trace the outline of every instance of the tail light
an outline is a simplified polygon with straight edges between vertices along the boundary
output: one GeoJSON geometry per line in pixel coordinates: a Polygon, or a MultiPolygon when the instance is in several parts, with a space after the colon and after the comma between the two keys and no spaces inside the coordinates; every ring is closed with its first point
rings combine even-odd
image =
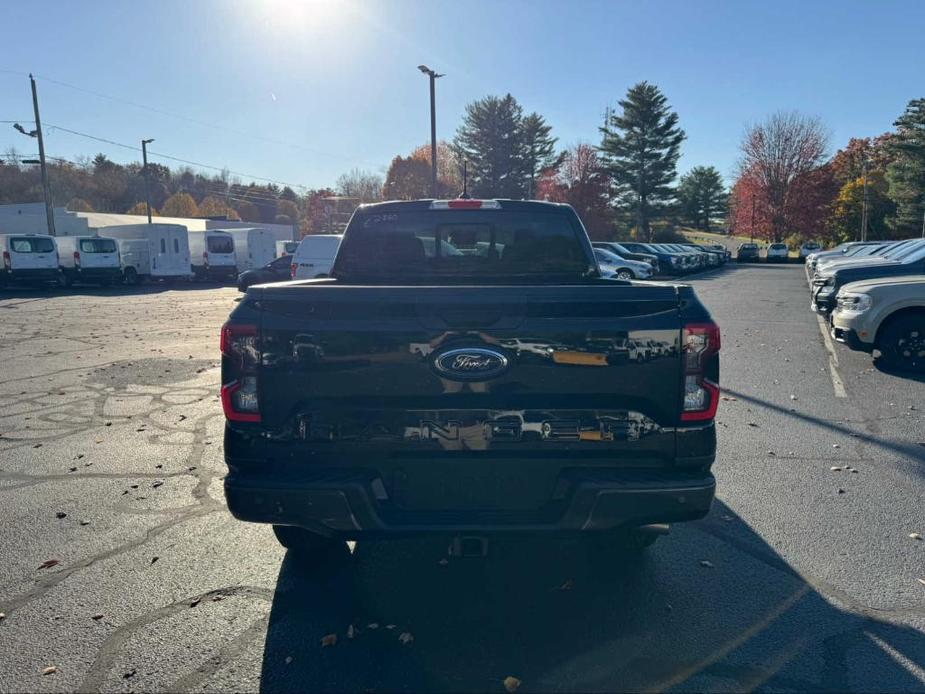
{"type": "Polygon", "coordinates": [[[73,257],[74,263],[76,267],[80,267],[81,261],[80,256],[80,252],[78,251],[74,251],[73,253],[73,257]]]}
{"type": "Polygon", "coordinates": [[[296,274],[298,265],[296,264],[298,263],[291,263],[290,268],[290,275],[291,279],[296,279],[296,274]]]}
{"type": "Polygon", "coordinates": [[[203,262],[205,266],[209,266],[209,258],[208,253],[207,251],[203,251],[202,256],[203,262]]]}
{"type": "Polygon", "coordinates": [[[719,368],[718,354],[721,344],[719,327],[714,323],[691,323],[684,325],[682,333],[682,361],[684,375],[682,421],[704,421],[713,419],[716,414],[720,392],[718,384],[719,368]]]}
{"type": "Polygon", "coordinates": [[[222,356],[222,375],[221,398],[224,414],[228,420],[238,422],[261,422],[259,403],[257,373],[260,357],[256,326],[248,324],[226,323],[222,328],[220,345],[222,356]]]}
{"type": "Polygon", "coordinates": [[[3,263],[6,270],[9,271],[11,268],[11,257],[9,251],[3,251],[3,263]]]}

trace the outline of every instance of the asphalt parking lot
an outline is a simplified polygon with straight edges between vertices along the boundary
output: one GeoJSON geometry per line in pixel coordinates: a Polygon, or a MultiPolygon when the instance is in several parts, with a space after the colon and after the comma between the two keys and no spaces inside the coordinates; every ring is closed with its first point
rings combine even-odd
{"type": "Polygon", "coordinates": [[[359,544],[319,569],[301,565],[277,545],[269,528],[236,522],[223,507],[222,416],[218,400],[218,330],[238,294],[233,289],[191,288],[0,294],[0,503],[0,691],[318,691],[503,691],[506,676],[522,680],[521,690],[908,691],[925,687],[925,543],[909,535],[925,531],[925,380],[882,371],[867,356],[827,344],[810,306],[802,265],[731,266],[691,280],[723,329],[722,401],[719,414],[718,499],[708,519],[674,528],[640,561],[595,558],[582,543],[508,539],[493,543],[488,558],[441,561],[447,544],[442,538],[359,544]],[[322,648],[322,639],[333,633],[337,643],[322,648]]]}

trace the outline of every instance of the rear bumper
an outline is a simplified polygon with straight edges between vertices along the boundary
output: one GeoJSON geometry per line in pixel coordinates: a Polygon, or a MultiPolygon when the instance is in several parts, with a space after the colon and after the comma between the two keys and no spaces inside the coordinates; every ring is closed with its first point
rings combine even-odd
{"type": "Polygon", "coordinates": [[[15,269],[11,271],[0,270],[0,281],[4,281],[12,283],[21,283],[25,284],[34,283],[43,283],[58,282],[60,275],[60,271],[56,268],[42,268],[40,269],[15,269]]]}
{"type": "Polygon", "coordinates": [[[429,533],[482,532],[578,533],[605,530],[622,526],[695,520],[708,514],[715,492],[715,480],[710,473],[654,472],[634,471],[573,477],[570,493],[549,514],[510,513],[494,510],[457,512],[449,511],[407,511],[391,508],[391,501],[384,498],[381,484],[357,471],[342,470],[336,473],[329,469],[313,473],[313,477],[285,482],[253,476],[232,475],[225,479],[225,492],[229,510],[239,520],[303,527],[325,535],[344,539],[429,533]]]}
{"type": "Polygon", "coordinates": [[[70,268],[64,271],[77,280],[82,280],[91,282],[102,281],[114,281],[122,279],[122,271],[120,267],[116,267],[86,268],[82,267],[80,268],[70,268]]]}

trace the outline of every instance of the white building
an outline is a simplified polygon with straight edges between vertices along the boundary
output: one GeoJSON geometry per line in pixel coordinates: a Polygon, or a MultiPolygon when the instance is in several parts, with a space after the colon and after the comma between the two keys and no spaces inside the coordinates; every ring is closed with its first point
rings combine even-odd
{"type": "MultiPolygon", "coordinates": [[[[73,212],[68,211],[64,208],[54,208],[54,219],[57,236],[92,235],[105,234],[105,227],[144,224],[148,221],[146,216],[121,214],[73,212]]],[[[0,205],[0,234],[5,233],[24,234],[28,233],[47,234],[47,225],[45,207],[42,202],[31,203],[0,205]]],[[[298,240],[296,226],[276,224],[260,224],[252,222],[165,217],[153,217],[154,222],[165,224],[178,224],[192,230],[248,228],[258,228],[268,230],[276,240],[298,240]]]]}

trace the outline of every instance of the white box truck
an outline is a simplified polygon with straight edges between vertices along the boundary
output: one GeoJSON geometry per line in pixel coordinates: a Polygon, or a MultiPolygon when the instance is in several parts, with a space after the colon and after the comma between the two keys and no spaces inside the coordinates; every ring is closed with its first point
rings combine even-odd
{"type": "Polygon", "coordinates": [[[99,284],[105,286],[122,281],[122,269],[116,240],[108,237],[88,236],[60,236],[56,238],[58,250],[58,260],[61,271],[61,280],[64,286],[70,286],[75,282],[99,284]]]}
{"type": "Polygon", "coordinates": [[[150,225],[146,224],[121,225],[106,227],[106,235],[116,239],[120,255],[123,275],[127,284],[135,284],[144,279],[161,280],[190,279],[191,267],[188,234],[186,226],[174,224],[155,223],[150,225]]]}
{"type": "Polygon", "coordinates": [[[258,228],[229,228],[220,230],[232,235],[234,239],[237,264],[239,272],[261,268],[276,258],[276,237],[270,230],[258,228]]]}
{"type": "Polygon", "coordinates": [[[191,230],[188,232],[192,272],[194,279],[224,282],[235,282],[238,275],[234,238],[228,232],[217,230],[191,230]]]}
{"type": "Polygon", "coordinates": [[[59,283],[60,273],[55,238],[48,235],[28,234],[0,234],[0,252],[2,259],[0,263],[0,288],[12,284],[46,285],[59,283]]]}

